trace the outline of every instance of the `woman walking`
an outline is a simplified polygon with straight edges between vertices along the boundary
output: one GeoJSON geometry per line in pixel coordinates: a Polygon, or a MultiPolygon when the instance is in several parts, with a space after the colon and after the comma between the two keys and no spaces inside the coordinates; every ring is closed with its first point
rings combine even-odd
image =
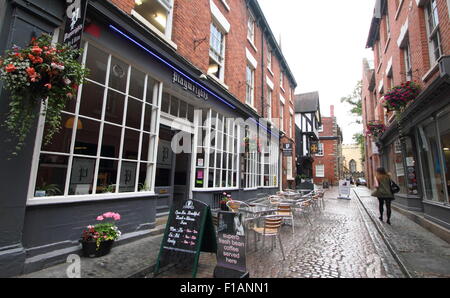
{"type": "Polygon", "coordinates": [[[391,189],[391,180],[385,169],[381,167],[376,170],[376,178],[378,182],[378,186],[371,196],[377,197],[379,201],[380,220],[383,221],[384,204],[386,204],[387,214],[387,223],[390,224],[391,212],[391,201],[395,199],[391,189]]]}

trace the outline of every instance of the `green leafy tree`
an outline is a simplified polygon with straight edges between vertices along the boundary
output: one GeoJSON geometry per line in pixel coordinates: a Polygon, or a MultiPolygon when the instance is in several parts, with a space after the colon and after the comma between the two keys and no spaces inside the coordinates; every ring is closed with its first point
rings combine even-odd
{"type": "MultiPolygon", "coordinates": [[[[351,106],[350,113],[356,117],[355,123],[362,124],[362,118],[363,114],[362,105],[362,82],[360,79],[357,83],[352,93],[340,99],[341,102],[349,104],[351,106]]],[[[365,139],[363,133],[357,133],[353,135],[353,139],[360,147],[362,159],[363,163],[365,160],[365,139]]]]}
{"type": "Polygon", "coordinates": [[[362,98],[361,94],[362,88],[362,80],[358,81],[352,93],[340,99],[341,102],[349,104],[351,107],[350,113],[358,118],[356,120],[356,123],[361,124],[362,124],[362,98]]]}

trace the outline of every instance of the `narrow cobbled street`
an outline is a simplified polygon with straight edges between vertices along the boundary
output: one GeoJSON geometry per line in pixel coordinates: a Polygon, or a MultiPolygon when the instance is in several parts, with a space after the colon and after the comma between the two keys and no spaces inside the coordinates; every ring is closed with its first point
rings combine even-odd
{"type": "Polygon", "coordinates": [[[326,205],[324,211],[310,214],[312,225],[301,219],[297,219],[294,240],[289,226],[285,226],[282,237],[286,253],[286,260],[282,261],[282,256],[279,247],[269,254],[265,251],[251,252],[248,257],[248,267],[252,277],[291,277],[295,278],[310,277],[403,277],[403,273],[378,234],[368,216],[361,207],[353,192],[350,200],[337,199],[337,188],[333,188],[326,192],[326,205]]]}

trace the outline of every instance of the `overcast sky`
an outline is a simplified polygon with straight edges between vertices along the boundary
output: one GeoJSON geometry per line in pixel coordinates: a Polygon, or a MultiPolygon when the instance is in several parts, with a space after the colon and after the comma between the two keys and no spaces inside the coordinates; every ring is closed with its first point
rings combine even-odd
{"type": "Polygon", "coordinates": [[[353,134],[362,131],[362,126],[354,123],[354,119],[349,112],[351,106],[340,103],[340,98],[351,94],[358,80],[362,79],[362,61],[363,57],[373,60],[372,50],[365,48],[374,7],[376,0],[347,0],[343,1],[331,0],[258,0],[268,22],[277,40],[281,37],[281,44],[283,53],[298,84],[295,94],[313,91],[319,91],[320,97],[321,112],[323,116],[330,116],[330,105],[335,105],[335,115],[344,135],[344,144],[355,143],[352,139],[353,134]]]}

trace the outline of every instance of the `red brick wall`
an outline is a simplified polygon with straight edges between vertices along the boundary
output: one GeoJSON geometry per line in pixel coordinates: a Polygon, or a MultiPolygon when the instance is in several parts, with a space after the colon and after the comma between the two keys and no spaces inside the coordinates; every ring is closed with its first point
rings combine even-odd
{"type": "MultiPolygon", "coordinates": [[[[266,104],[267,89],[266,76],[274,83],[274,89],[272,95],[272,118],[279,118],[280,108],[280,94],[285,98],[284,111],[284,129],[290,138],[295,139],[294,136],[290,136],[288,123],[290,112],[289,108],[294,109],[293,100],[290,100],[293,93],[293,84],[288,75],[284,73],[284,90],[280,88],[280,75],[281,67],[276,55],[272,55],[272,68],[273,76],[267,69],[267,56],[269,49],[269,45],[256,19],[255,28],[255,39],[254,44],[256,50],[247,39],[247,23],[249,11],[245,0],[234,0],[228,2],[230,10],[226,8],[221,0],[213,0],[232,27],[225,37],[225,76],[224,83],[230,93],[244,103],[246,96],[246,48],[249,50],[258,63],[255,73],[255,84],[254,107],[260,116],[267,116],[267,106],[263,107],[262,96],[264,96],[264,104],[266,104]]],[[[174,0],[172,27],[172,40],[177,46],[177,52],[196,67],[206,74],[209,63],[210,26],[212,19],[210,0],[198,0],[194,1],[174,0]]],[[[126,13],[130,15],[135,4],[134,0],[109,0],[126,13]]],[[[292,126],[295,135],[295,120],[293,116],[292,126]]],[[[283,181],[283,186],[288,185],[284,174],[283,181]]],[[[285,161],[283,161],[283,168],[286,168],[285,161]]],[[[292,166],[295,170],[295,159],[292,166]]]]}
{"type": "MultiPolygon", "coordinates": [[[[369,84],[368,75],[365,68],[363,71],[363,86],[362,90],[364,127],[368,120],[378,120],[384,122],[385,114],[385,110],[379,100],[381,96],[378,91],[382,79],[384,82],[384,92],[389,91],[390,85],[387,76],[386,67],[392,56],[393,85],[399,85],[406,80],[403,50],[398,47],[397,41],[400,35],[401,29],[408,19],[408,32],[411,54],[411,61],[413,73],[411,79],[423,87],[421,89],[425,89],[439,76],[438,67],[430,72],[431,68],[434,67],[430,63],[427,33],[425,7],[418,7],[415,0],[404,0],[402,6],[398,8],[395,1],[388,1],[388,13],[390,21],[390,42],[386,48],[386,16],[383,16],[380,26],[380,34],[381,40],[376,42],[374,46],[374,61],[376,98],[368,89],[369,84]],[[381,55],[379,58],[377,49],[379,42],[381,42],[381,55]]],[[[447,0],[437,0],[440,36],[443,55],[450,55],[450,24],[448,4],[447,0]]],[[[380,159],[378,155],[374,155],[371,149],[372,145],[372,139],[366,137],[366,169],[373,169],[366,173],[369,185],[373,187],[374,177],[373,171],[380,165],[380,159]]],[[[391,123],[384,123],[388,125],[391,123]]]]}
{"type": "MultiPolygon", "coordinates": [[[[322,140],[318,141],[324,144],[324,156],[315,155],[313,165],[313,176],[315,184],[321,184],[325,181],[329,181],[327,182],[336,186],[339,180],[337,170],[338,165],[337,162],[337,152],[338,140],[322,140]],[[316,165],[322,165],[323,163],[325,171],[325,178],[316,177],[316,165]]],[[[336,136],[337,132],[337,125],[335,117],[322,117],[323,132],[319,132],[319,137],[331,137],[336,136]]]]}
{"type": "MultiPolygon", "coordinates": [[[[430,65],[425,13],[425,7],[418,7],[415,0],[404,0],[401,8],[397,10],[395,1],[388,1],[388,7],[390,22],[390,41],[388,46],[386,47],[385,33],[386,29],[386,16],[381,20],[380,31],[382,50],[381,57],[378,57],[377,52],[378,42],[375,43],[374,47],[376,83],[376,91],[382,79],[384,80],[384,89],[385,93],[389,89],[386,69],[388,62],[392,56],[392,65],[394,85],[399,85],[406,80],[404,68],[404,58],[403,51],[398,46],[397,41],[400,35],[401,28],[408,19],[408,33],[411,51],[411,60],[413,72],[413,80],[421,85],[424,89],[430,85],[434,79],[438,77],[438,71],[436,71],[428,78],[424,80],[423,78],[430,70],[433,65],[430,65]]],[[[444,55],[450,54],[450,28],[449,13],[447,5],[447,0],[437,0],[440,32],[442,48],[444,55]]]]}

